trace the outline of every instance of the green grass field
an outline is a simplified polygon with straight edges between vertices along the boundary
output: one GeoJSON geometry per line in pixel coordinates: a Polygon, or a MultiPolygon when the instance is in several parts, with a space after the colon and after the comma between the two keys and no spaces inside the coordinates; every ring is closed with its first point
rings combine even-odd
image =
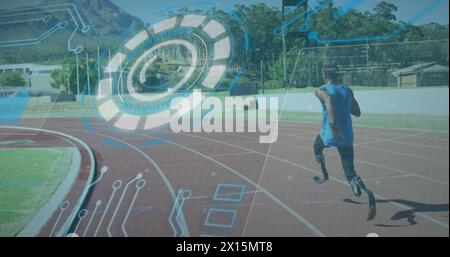
{"type": "MultiPolygon", "coordinates": [[[[354,125],[361,125],[373,127],[394,128],[400,128],[417,129],[441,131],[448,131],[449,127],[449,116],[416,115],[386,114],[365,114],[360,118],[354,118],[354,125]]],[[[39,101],[31,101],[24,114],[23,118],[60,118],[83,117],[96,117],[95,105],[93,100],[94,96],[88,98],[87,104],[83,104],[79,102],[57,103],[56,104],[39,101]]],[[[280,120],[288,122],[321,122],[321,113],[283,111],[280,116],[280,120]]],[[[385,90],[390,90],[398,88],[361,87],[352,87],[354,91],[385,90]]],[[[290,89],[287,93],[313,92],[316,88],[298,88],[290,89]]],[[[279,94],[287,92],[283,89],[270,89],[265,92],[267,94],[279,94]]],[[[229,94],[225,91],[212,94],[222,99],[229,94]]]]}
{"type": "Polygon", "coordinates": [[[0,236],[15,236],[31,219],[35,215],[42,205],[48,201],[55,190],[67,173],[71,164],[72,158],[71,150],[66,148],[48,148],[44,149],[38,148],[25,149],[11,148],[0,148],[0,161],[1,165],[0,174],[0,236]]]}
{"type": "MultiPolygon", "coordinates": [[[[398,114],[364,114],[359,118],[353,118],[353,124],[358,125],[371,127],[388,128],[418,129],[420,130],[447,131],[449,130],[449,116],[438,116],[411,114],[406,115],[398,114]]],[[[320,123],[323,115],[320,113],[282,111],[280,115],[279,120],[282,122],[297,122],[320,123]]]]}
{"type": "MultiPolygon", "coordinates": [[[[313,87],[307,87],[305,88],[291,88],[287,90],[284,88],[267,88],[263,91],[265,95],[270,94],[303,93],[310,93],[314,92],[319,88],[313,87]]],[[[381,90],[386,91],[393,90],[397,90],[400,88],[396,87],[385,87],[365,86],[350,86],[351,89],[356,92],[361,91],[379,91],[381,90]]],[[[215,93],[212,95],[221,96],[228,96],[228,91],[220,91],[215,93]]],[[[413,90],[417,88],[415,88],[403,88],[400,90],[413,90]]],[[[443,86],[443,87],[432,87],[434,88],[447,88],[447,86],[443,86]]],[[[263,94],[263,92],[261,88],[259,90],[259,94],[263,94]]]]}
{"type": "MultiPolygon", "coordinates": [[[[364,126],[376,128],[394,128],[411,129],[437,131],[449,131],[449,116],[443,116],[419,115],[381,114],[363,114],[360,118],[353,117],[353,124],[356,126],[364,126]]],[[[322,113],[308,112],[281,111],[278,118],[281,123],[285,122],[294,123],[315,123],[320,124],[322,121],[322,113]]],[[[240,113],[235,115],[241,117],[243,114],[245,119],[248,114],[240,113]]]]}

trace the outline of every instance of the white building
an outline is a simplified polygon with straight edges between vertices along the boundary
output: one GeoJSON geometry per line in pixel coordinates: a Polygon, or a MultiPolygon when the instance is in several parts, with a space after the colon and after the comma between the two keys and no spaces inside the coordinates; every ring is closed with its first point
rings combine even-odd
{"type": "Polygon", "coordinates": [[[0,65],[0,75],[9,71],[19,71],[23,73],[24,78],[27,82],[27,86],[31,88],[29,89],[34,92],[53,92],[58,91],[51,87],[53,80],[51,77],[52,72],[62,67],[59,65],[44,65],[28,63],[22,64],[8,64],[0,65]]]}

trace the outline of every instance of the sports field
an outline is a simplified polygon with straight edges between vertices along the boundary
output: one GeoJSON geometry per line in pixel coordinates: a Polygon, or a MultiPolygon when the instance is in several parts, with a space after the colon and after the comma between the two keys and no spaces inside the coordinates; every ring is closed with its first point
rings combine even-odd
{"type": "Polygon", "coordinates": [[[0,148],[0,161],[1,165],[0,174],[0,193],[1,197],[0,206],[0,236],[14,236],[23,228],[51,196],[68,171],[72,158],[72,154],[70,150],[62,148],[0,148]]]}

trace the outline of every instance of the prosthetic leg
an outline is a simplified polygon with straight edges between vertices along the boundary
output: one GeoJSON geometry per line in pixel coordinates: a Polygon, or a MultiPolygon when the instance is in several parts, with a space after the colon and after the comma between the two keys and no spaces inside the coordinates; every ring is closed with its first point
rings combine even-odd
{"type": "Polygon", "coordinates": [[[367,188],[360,177],[359,176],[355,176],[350,182],[353,191],[358,198],[361,194],[361,190],[365,192],[368,196],[369,202],[369,207],[367,219],[369,221],[375,218],[376,214],[376,202],[375,197],[372,191],[367,188]],[[356,189],[356,194],[355,192],[356,189]]]}
{"type": "Polygon", "coordinates": [[[325,162],[325,158],[324,158],[323,154],[319,154],[321,155],[316,155],[316,161],[321,165],[321,169],[323,174],[323,178],[321,178],[318,176],[314,176],[313,179],[316,183],[321,184],[326,182],[329,178],[329,177],[325,162]]]}
{"type": "Polygon", "coordinates": [[[317,137],[314,144],[314,152],[316,160],[319,164],[320,164],[323,175],[323,179],[318,176],[313,177],[313,179],[316,183],[321,184],[327,181],[329,178],[328,172],[325,163],[325,159],[323,154],[323,150],[325,147],[322,140],[319,135],[317,137]]]}
{"type": "MultiPolygon", "coordinates": [[[[367,219],[368,221],[374,219],[376,215],[376,202],[375,197],[371,190],[367,188],[360,177],[356,173],[354,169],[353,160],[354,157],[353,148],[337,148],[341,156],[341,160],[343,160],[343,168],[347,179],[355,196],[360,197],[363,191],[368,195],[369,203],[369,207],[367,219]]],[[[323,154],[323,150],[325,146],[319,135],[315,140],[314,147],[314,152],[316,160],[321,166],[323,177],[322,179],[318,176],[313,177],[313,179],[316,183],[321,184],[327,181],[329,177],[325,162],[325,159],[323,154]]]]}

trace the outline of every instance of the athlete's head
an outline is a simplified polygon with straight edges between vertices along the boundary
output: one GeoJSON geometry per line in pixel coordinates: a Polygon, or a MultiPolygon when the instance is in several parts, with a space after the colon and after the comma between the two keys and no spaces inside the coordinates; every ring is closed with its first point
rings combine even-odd
{"type": "Polygon", "coordinates": [[[340,79],[337,66],[332,64],[325,64],[322,69],[322,76],[324,83],[326,83],[330,82],[333,84],[338,84],[340,83],[340,79]]]}

